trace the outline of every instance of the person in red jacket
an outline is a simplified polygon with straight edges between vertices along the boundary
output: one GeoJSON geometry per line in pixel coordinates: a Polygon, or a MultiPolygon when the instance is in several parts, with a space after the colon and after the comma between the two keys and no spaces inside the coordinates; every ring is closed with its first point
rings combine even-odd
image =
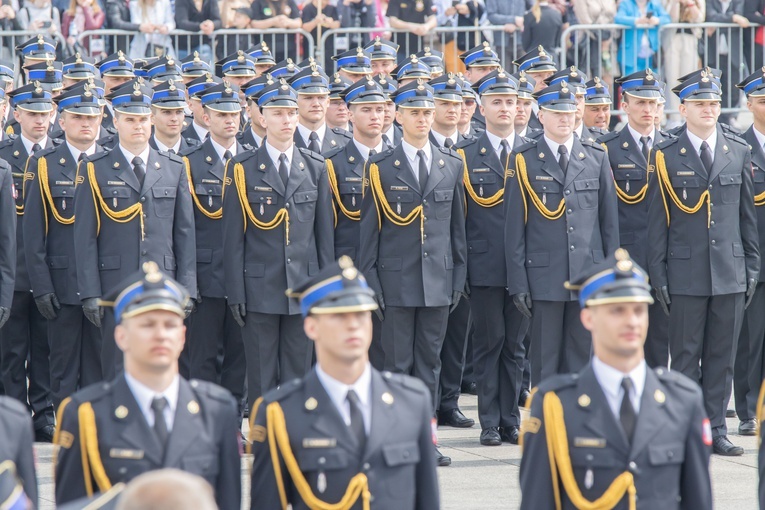
{"type": "MultiPolygon", "coordinates": [[[[75,45],[78,41],[76,36],[86,31],[102,29],[105,19],[105,13],[96,0],[71,0],[70,7],[62,14],[62,33],[70,45],[75,45]]],[[[100,56],[105,56],[103,41],[98,37],[87,37],[80,43],[89,55],[96,54],[100,56]]]]}

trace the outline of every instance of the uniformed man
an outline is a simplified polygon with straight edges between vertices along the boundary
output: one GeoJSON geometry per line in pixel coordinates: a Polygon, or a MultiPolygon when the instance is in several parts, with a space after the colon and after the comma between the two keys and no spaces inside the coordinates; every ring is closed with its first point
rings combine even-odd
{"type": "Polygon", "coordinates": [[[412,54],[408,59],[404,60],[393,70],[392,75],[397,82],[398,88],[400,88],[408,84],[421,80],[426,81],[430,80],[430,67],[412,54]]]}
{"type": "Polygon", "coordinates": [[[336,72],[343,78],[353,83],[372,73],[370,56],[360,46],[331,57],[336,63],[336,72]]]}
{"type": "MultiPolygon", "coordinates": [[[[558,70],[550,52],[546,50],[541,45],[537,48],[532,50],[512,62],[518,67],[518,71],[524,71],[529,76],[535,80],[535,86],[534,93],[539,92],[547,86],[545,80],[557,72],[558,70]]],[[[529,120],[529,127],[541,130],[542,126],[538,119],[539,104],[532,102],[532,114],[529,120]]]]}
{"type": "Polygon", "coordinates": [[[584,103],[584,110],[583,123],[586,128],[595,128],[607,132],[609,129],[611,117],[611,110],[613,101],[607,86],[597,76],[586,83],[586,93],[584,103]]]}
{"type": "Polygon", "coordinates": [[[5,508],[12,510],[23,510],[36,507],[36,505],[26,494],[23,486],[18,479],[15,465],[10,459],[0,463],[0,500],[5,508]]]}
{"type": "MultiPolygon", "coordinates": [[[[650,200],[647,196],[650,178],[655,177],[648,165],[652,148],[667,137],[653,125],[660,94],[660,85],[651,71],[647,69],[619,78],[622,91],[621,105],[627,116],[627,125],[619,131],[606,134],[598,139],[607,151],[618,197],[620,246],[628,250],[640,267],[648,267],[648,211],[650,200]]],[[[657,302],[649,306],[650,322],[644,349],[645,358],[650,369],[660,366],[669,367],[669,353],[668,318],[657,302]]]]}
{"type": "Polygon", "coordinates": [[[207,72],[205,76],[194,79],[187,84],[187,102],[193,116],[193,122],[181,132],[181,136],[186,139],[202,142],[208,137],[209,130],[207,126],[203,125],[204,112],[199,93],[209,87],[222,83],[222,79],[207,72]]]}
{"type": "MultiPolygon", "coordinates": [[[[497,54],[488,42],[483,42],[482,44],[468,50],[459,55],[459,57],[466,69],[464,74],[466,79],[470,82],[474,84],[493,71],[500,69],[501,65],[499,58],[497,54]]],[[[472,124],[475,129],[485,129],[485,121],[482,116],[480,109],[476,109],[473,115],[472,124]]]]}
{"type": "Polygon", "coordinates": [[[514,125],[515,133],[522,137],[530,137],[536,130],[528,126],[533,113],[533,105],[536,103],[533,95],[535,89],[536,83],[535,79],[525,73],[525,71],[520,71],[513,75],[518,82],[518,97],[516,107],[516,113],[514,121],[514,125]]]}
{"type": "Polygon", "coordinates": [[[79,52],[66,59],[62,62],[63,82],[64,87],[69,87],[81,81],[86,81],[97,76],[95,66],[91,59],[87,57],[83,58],[79,52]]]}
{"type": "MultiPolygon", "coordinates": [[[[450,310],[457,306],[465,290],[466,254],[461,160],[453,151],[434,145],[428,139],[434,112],[433,88],[426,84],[412,83],[398,89],[393,97],[398,107],[396,119],[402,125],[404,136],[401,144],[370,158],[365,169],[366,189],[362,202],[361,223],[360,266],[376,294],[381,311],[385,314],[382,330],[382,341],[386,368],[399,373],[410,374],[422,380],[432,393],[434,414],[439,400],[440,355],[450,310]]],[[[440,465],[449,465],[451,460],[435,451],[440,465]]]]}
{"type": "Polygon", "coordinates": [[[389,75],[393,74],[393,69],[395,69],[397,60],[397,54],[399,46],[391,41],[386,39],[382,39],[378,36],[373,40],[369,41],[364,47],[365,52],[369,55],[370,60],[371,72],[374,76],[381,74],[389,75]]]}
{"type": "Polygon", "coordinates": [[[744,449],[728,441],[725,414],[731,387],[734,345],[741,329],[744,309],[754,296],[759,276],[760,258],[752,179],[751,155],[745,142],[734,136],[726,135],[716,123],[720,113],[721,91],[717,81],[702,73],[672,89],[681,98],[680,112],[686,121],[686,127],[678,137],[657,144],[651,154],[650,163],[658,175],[649,182],[648,256],[650,277],[657,299],[669,317],[669,344],[672,370],[688,376],[701,385],[706,411],[711,421],[714,452],[723,455],[743,455],[744,449]]]}
{"type": "MultiPolygon", "coordinates": [[[[57,42],[50,38],[41,34],[37,35],[17,45],[14,49],[19,52],[22,57],[22,69],[25,71],[27,66],[36,64],[40,62],[54,60],[56,59],[56,54],[57,42]]],[[[25,81],[28,80],[25,73],[25,81]]]]}
{"type": "Polygon", "coordinates": [[[51,94],[38,83],[33,82],[12,91],[9,96],[15,109],[13,114],[20,127],[20,136],[0,142],[0,158],[10,164],[13,177],[13,191],[16,201],[16,262],[14,290],[9,320],[0,332],[0,368],[5,394],[12,397],[29,406],[34,414],[36,440],[50,442],[53,436],[55,420],[53,404],[50,399],[50,372],[49,357],[50,349],[47,336],[47,322],[35,304],[25,256],[23,238],[24,194],[26,181],[32,177],[27,165],[29,157],[42,149],[54,147],[54,141],[47,136],[52,107],[51,94]]]}
{"type": "Polygon", "coordinates": [[[212,382],[218,382],[232,393],[238,402],[242,402],[246,369],[241,329],[234,320],[226,304],[224,282],[223,234],[221,226],[223,189],[225,179],[234,173],[230,168],[226,174],[226,166],[231,159],[245,150],[237,140],[240,107],[238,86],[225,82],[209,88],[201,93],[201,101],[205,111],[205,123],[210,126],[210,137],[200,145],[192,147],[182,152],[194,204],[196,236],[197,276],[200,300],[195,312],[190,317],[187,349],[190,356],[190,377],[212,382]],[[217,368],[218,352],[223,352],[223,361],[221,369],[217,368]]]}
{"type": "Polygon", "coordinates": [[[521,510],[548,508],[574,509],[591,507],[646,510],[683,509],[712,509],[712,500],[709,467],[711,433],[698,386],[680,373],[662,368],[650,369],[644,360],[642,347],[649,324],[648,305],[653,302],[647,276],[622,248],[605,263],[591,271],[578,282],[582,322],[592,336],[594,357],[580,372],[556,376],[541,383],[532,399],[531,415],[522,426],[524,448],[520,472],[521,510]]]}
{"type": "Polygon", "coordinates": [[[171,79],[159,83],[152,88],[151,121],[154,131],[149,140],[149,144],[153,149],[174,154],[179,154],[188,150],[190,146],[196,145],[199,141],[186,139],[182,136],[183,124],[187,102],[187,91],[182,81],[175,81],[171,79]]]}
{"type": "MultiPolygon", "coordinates": [[[[16,246],[17,238],[16,231],[17,227],[16,204],[16,194],[22,192],[16,188],[10,165],[5,160],[0,160],[0,330],[10,317],[12,301],[14,297],[14,290],[17,250],[16,246]]],[[[0,393],[4,394],[2,378],[0,374],[0,393]]],[[[3,92],[2,103],[6,102],[3,92]]]]}
{"type": "Polygon", "coordinates": [[[77,284],[77,259],[75,254],[74,225],[75,220],[74,211],[75,185],[79,161],[86,155],[91,155],[100,150],[95,143],[99,130],[101,114],[97,93],[84,81],[69,88],[57,98],[60,125],[65,135],[65,143],[39,151],[29,159],[28,168],[33,174],[26,186],[26,194],[23,233],[27,266],[34,298],[39,311],[48,321],[47,335],[50,348],[51,399],[55,407],[79,388],[101,381],[100,344],[100,331],[84,316],[77,284]]]}
{"type": "Polygon", "coordinates": [[[317,275],[302,282],[292,293],[300,296],[305,332],[315,345],[317,361],[315,368],[301,380],[290,381],[265,396],[253,416],[251,431],[254,459],[250,508],[323,508],[329,505],[350,509],[373,508],[439,509],[439,493],[434,458],[432,454],[431,401],[427,388],[417,379],[387,372],[380,373],[370,365],[367,353],[372,337],[371,310],[376,310],[375,294],[348,257],[342,257],[317,275]],[[390,461],[392,451],[397,452],[395,462],[390,461]],[[290,468],[285,470],[283,459],[290,468]]]}
{"type": "Polygon", "coordinates": [[[465,138],[470,138],[478,136],[482,130],[474,128],[472,122],[472,118],[477,108],[477,97],[470,82],[457,75],[455,78],[462,91],[462,100],[461,104],[460,115],[457,126],[459,133],[465,138]]]}
{"type": "Polygon", "coordinates": [[[262,119],[257,103],[257,97],[260,91],[267,86],[275,83],[270,74],[266,73],[246,83],[244,86],[243,92],[246,98],[246,107],[250,120],[237,136],[238,142],[244,146],[248,146],[252,149],[256,149],[260,147],[266,134],[266,130],[261,119],[262,119]]]}
{"type": "MultiPolygon", "coordinates": [[[[39,62],[29,65],[26,69],[30,81],[40,83],[41,87],[49,92],[54,99],[63,88],[61,65],[59,62],[49,61],[39,62]]],[[[48,134],[54,139],[58,139],[63,138],[63,133],[58,125],[56,112],[53,112],[49,118],[48,134]]],[[[18,119],[12,118],[7,123],[6,134],[18,134],[20,130],[18,119]]]]}
{"type": "Polygon", "coordinates": [[[189,289],[193,289],[194,295],[187,303],[189,314],[193,307],[196,294],[196,248],[193,221],[193,207],[183,161],[179,156],[155,150],[149,146],[151,106],[151,91],[136,79],[113,91],[109,96],[115,111],[114,120],[120,142],[110,151],[85,157],[79,170],[75,198],[75,214],[77,219],[74,228],[78,291],[87,318],[102,331],[101,359],[103,377],[110,381],[122,367],[122,357],[114,342],[115,316],[111,309],[104,310],[98,301],[102,296],[147,261],[158,261],[167,273],[173,275],[189,289]]]}
{"type": "MultiPolygon", "coordinates": [[[[762,311],[765,306],[765,273],[761,265],[758,283],[751,303],[744,314],[743,322],[736,349],[734,369],[734,392],[736,413],[740,421],[738,429],[739,435],[756,435],[758,423],[756,419],[758,411],[757,404],[759,388],[765,376],[765,353],[763,347],[765,336],[765,319],[762,315],[762,311]]],[[[765,105],[765,73],[759,70],[746,78],[736,86],[747,95],[747,107],[753,113],[754,123],[744,134],[744,139],[748,144],[751,155],[756,213],[760,247],[765,247],[765,201],[763,201],[765,189],[765,105]]]]}
{"type": "Polygon", "coordinates": [[[254,59],[248,55],[242,50],[238,51],[223,58],[216,63],[216,70],[220,69],[217,74],[221,77],[226,79],[231,83],[240,87],[253,78],[257,77],[256,67],[256,63],[254,59]]]}
{"type": "Polygon", "coordinates": [[[543,136],[517,148],[510,158],[505,186],[505,246],[507,262],[508,291],[520,311],[531,319],[530,340],[531,382],[536,383],[552,375],[581,369],[589,360],[591,347],[589,335],[579,321],[579,305],[571,291],[563,287],[564,281],[575,280],[603,261],[606,253],[611,253],[619,247],[617,200],[606,154],[600,145],[576,137],[573,132],[576,107],[574,91],[564,80],[535,94],[540,108],[539,119],[544,127],[543,136]]]}
{"type": "Polygon", "coordinates": [[[432,80],[441,76],[445,73],[445,65],[443,59],[443,53],[428,46],[415,53],[415,56],[420,59],[430,67],[431,71],[430,79],[432,80]]]}
{"type": "Polygon", "coordinates": [[[479,418],[482,430],[480,440],[483,445],[496,446],[505,441],[518,445],[520,419],[518,401],[522,378],[524,355],[523,339],[528,327],[528,321],[513,304],[512,299],[505,289],[507,284],[503,237],[496,234],[504,229],[505,208],[502,204],[504,192],[504,179],[513,148],[525,144],[526,140],[514,134],[514,116],[516,112],[517,81],[503,70],[489,73],[474,86],[481,96],[481,108],[486,121],[486,130],[476,138],[466,140],[458,144],[458,152],[463,160],[463,180],[467,196],[466,226],[468,279],[470,283],[470,309],[475,329],[473,340],[475,378],[477,385],[479,418]]]}
{"type": "Polygon", "coordinates": [[[298,111],[299,119],[294,138],[295,145],[299,148],[307,148],[318,155],[347,144],[351,138],[350,134],[339,128],[329,128],[326,123],[326,113],[329,102],[329,85],[327,76],[314,67],[304,69],[292,77],[289,83],[298,93],[298,111]]]}
{"type": "Polygon", "coordinates": [[[212,73],[213,71],[208,62],[202,60],[197,51],[195,51],[184,58],[180,60],[181,75],[185,86],[192,80],[205,76],[208,73],[212,73]]]}
{"type": "Polygon", "coordinates": [[[268,69],[272,67],[276,62],[273,55],[265,41],[262,41],[249,49],[245,52],[255,60],[256,77],[259,77],[266,73],[268,69]]]}
{"type": "MultiPolygon", "coordinates": [[[[268,137],[259,149],[238,154],[229,163],[223,209],[223,246],[227,262],[224,266],[226,297],[235,319],[243,329],[247,363],[248,397],[251,410],[255,400],[268,390],[295,377],[301,377],[310,370],[313,349],[302,331],[298,304],[284,294],[287,288],[295,287],[298,279],[314,275],[334,259],[333,214],[330,189],[323,157],[309,150],[298,148],[292,140],[298,119],[297,92],[281,80],[260,91],[258,102],[268,137]]],[[[323,84],[318,82],[316,90],[309,87],[304,91],[318,90],[323,84]]]]}
{"type": "Polygon", "coordinates": [[[175,82],[183,82],[181,68],[173,58],[165,56],[158,59],[146,65],[144,68],[148,76],[148,80],[150,80],[153,87],[161,83],[172,79],[175,82]]]}
{"type": "Polygon", "coordinates": [[[595,143],[598,138],[607,132],[591,127],[585,126],[583,121],[586,105],[587,83],[588,77],[575,66],[571,66],[558,72],[547,78],[546,82],[548,86],[557,84],[565,81],[574,91],[577,105],[575,120],[574,132],[580,140],[585,140],[591,143],[595,143]]]}
{"type": "Polygon", "coordinates": [[[338,128],[350,135],[353,131],[353,127],[349,120],[349,111],[347,105],[341,96],[341,94],[352,82],[339,76],[339,72],[334,75],[330,80],[329,87],[329,102],[326,114],[326,124],[330,129],[338,128]]]}
{"type": "Polygon", "coordinates": [[[113,121],[114,111],[111,103],[109,97],[113,90],[123,85],[135,77],[133,61],[127,58],[122,51],[110,55],[95,64],[104,83],[104,97],[107,99],[102,121],[102,126],[112,133],[116,133],[113,121]]]}
{"type": "MultiPolygon", "coordinates": [[[[56,433],[60,448],[55,466],[56,500],[57,505],[111,489],[115,484],[129,481],[142,473],[162,468],[174,467],[201,476],[215,488],[216,500],[221,509],[239,508],[241,498],[239,445],[237,439],[238,424],[235,402],[227,391],[211,383],[181,378],[178,373],[178,359],[185,343],[184,317],[190,295],[181,284],[160,271],[156,262],[144,262],[142,268],[104,297],[114,311],[115,341],[124,355],[124,371],[109,381],[85,388],[63,402],[59,410],[60,420],[56,433]]],[[[116,118],[119,130],[125,106],[119,103],[116,118]]]]}
{"type": "Polygon", "coordinates": [[[461,112],[462,102],[462,89],[452,73],[431,80],[427,83],[433,88],[435,109],[433,123],[430,134],[430,141],[437,146],[449,149],[453,149],[456,145],[464,140],[464,136],[457,129],[461,112]]]}
{"type": "MultiPolygon", "coordinates": [[[[33,444],[35,436],[32,423],[27,407],[9,396],[0,396],[0,433],[4,440],[0,442],[0,466],[10,461],[15,467],[15,478],[19,479],[23,487],[23,491],[35,509],[38,504],[38,493],[33,444]]],[[[10,510],[15,509],[11,505],[10,510]]]]}
{"type": "Polygon", "coordinates": [[[396,111],[396,105],[391,96],[398,88],[398,83],[391,77],[380,74],[375,76],[374,79],[382,88],[386,97],[386,106],[381,137],[385,149],[391,148],[398,145],[401,141],[402,137],[402,128],[394,123],[396,111]]]}

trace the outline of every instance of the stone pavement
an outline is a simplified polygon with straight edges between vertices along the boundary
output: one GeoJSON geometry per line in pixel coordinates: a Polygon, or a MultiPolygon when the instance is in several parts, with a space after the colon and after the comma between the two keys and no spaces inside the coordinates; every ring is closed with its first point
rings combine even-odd
{"type": "MultiPolygon", "coordinates": [[[[498,447],[486,447],[479,444],[480,429],[477,425],[471,429],[458,429],[443,427],[439,429],[439,440],[442,452],[452,458],[452,466],[438,469],[441,492],[442,509],[447,510],[471,510],[518,509],[520,501],[518,477],[521,455],[520,446],[505,444],[498,447]]],[[[745,456],[731,458],[712,456],[711,468],[715,508],[719,510],[757,510],[757,443],[755,437],[740,437],[736,435],[738,419],[727,419],[732,442],[745,448],[745,456]]],[[[39,444],[36,448],[40,489],[40,509],[53,509],[52,445],[39,444]]],[[[477,420],[477,400],[475,396],[467,395],[460,398],[460,406],[465,415],[477,420]]],[[[246,474],[248,460],[244,458],[242,471],[245,502],[249,497],[249,481],[246,474]]]]}

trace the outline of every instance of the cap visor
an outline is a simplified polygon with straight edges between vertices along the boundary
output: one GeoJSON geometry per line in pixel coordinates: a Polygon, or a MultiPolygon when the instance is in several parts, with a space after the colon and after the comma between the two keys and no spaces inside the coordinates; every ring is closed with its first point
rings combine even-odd
{"type": "Polygon", "coordinates": [[[378,305],[374,298],[370,296],[358,293],[354,293],[333,299],[332,298],[324,299],[309,309],[309,313],[314,315],[333,314],[372,311],[378,309],[378,305]]]}
{"type": "Polygon", "coordinates": [[[20,110],[31,112],[40,113],[50,112],[54,109],[52,103],[48,102],[49,103],[27,103],[23,104],[15,105],[15,109],[20,110]]]}
{"type": "Polygon", "coordinates": [[[120,105],[113,107],[115,111],[122,114],[142,116],[151,114],[151,110],[149,105],[142,106],[140,105],[129,106],[129,105],[120,105]]]}
{"type": "Polygon", "coordinates": [[[209,109],[213,111],[225,113],[239,112],[242,110],[241,106],[239,102],[223,102],[219,103],[212,103],[208,105],[203,105],[204,107],[209,109]]]}
{"type": "Polygon", "coordinates": [[[575,104],[567,103],[560,103],[556,104],[550,104],[540,105],[540,108],[544,110],[560,112],[566,112],[571,113],[576,112],[577,108],[575,104]]]}
{"type": "Polygon", "coordinates": [[[79,115],[90,116],[100,116],[101,112],[100,107],[96,106],[73,106],[62,109],[62,111],[72,113],[79,115]]]}

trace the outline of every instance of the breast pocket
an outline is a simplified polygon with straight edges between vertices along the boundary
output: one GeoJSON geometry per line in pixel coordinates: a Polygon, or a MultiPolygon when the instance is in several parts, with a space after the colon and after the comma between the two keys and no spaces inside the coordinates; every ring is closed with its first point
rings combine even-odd
{"type": "Polygon", "coordinates": [[[176,193],[177,189],[174,187],[156,187],[152,189],[152,194],[154,206],[156,217],[167,218],[173,217],[174,213],[176,193]]]}
{"type": "Polygon", "coordinates": [[[297,218],[300,222],[306,222],[311,221],[315,218],[316,203],[318,199],[318,189],[310,189],[308,190],[299,190],[294,193],[292,200],[295,205],[295,211],[297,218]]]}
{"type": "Polygon", "coordinates": [[[728,204],[732,204],[739,203],[740,199],[740,190],[742,182],[742,175],[739,173],[735,174],[722,174],[719,176],[719,180],[721,187],[721,198],[723,203],[728,204]]]}
{"type": "Polygon", "coordinates": [[[209,209],[218,209],[221,205],[222,185],[216,184],[197,184],[195,187],[196,194],[201,204],[209,209]]]}
{"type": "Polygon", "coordinates": [[[125,186],[116,186],[112,187],[104,187],[101,192],[104,200],[107,204],[107,206],[113,210],[118,211],[122,210],[133,204],[135,200],[133,198],[131,189],[125,186]]]}
{"type": "Polygon", "coordinates": [[[599,179],[582,179],[580,180],[575,180],[574,183],[575,190],[577,195],[580,208],[585,209],[592,209],[597,207],[598,203],[599,179]]]}
{"type": "Polygon", "coordinates": [[[335,448],[331,449],[306,449],[298,450],[297,454],[298,462],[302,471],[306,472],[329,471],[344,469],[349,465],[348,453],[340,448],[335,448]]]}
{"type": "Polygon", "coordinates": [[[435,214],[437,219],[445,220],[450,218],[451,214],[454,191],[453,189],[434,189],[435,214]]]}
{"type": "Polygon", "coordinates": [[[412,487],[414,482],[414,472],[416,464],[420,461],[420,453],[418,443],[413,440],[385,445],[382,450],[383,456],[386,467],[390,468],[388,472],[392,478],[387,480],[387,485],[390,496],[395,498],[407,495],[410,491],[403,489],[406,487],[412,487]]]}
{"type": "Polygon", "coordinates": [[[266,222],[272,220],[275,216],[279,208],[280,208],[277,195],[273,192],[248,191],[248,201],[253,212],[259,220],[266,221],[266,222]]]}
{"type": "Polygon", "coordinates": [[[385,197],[388,203],[395,213],[402,216],[407,216],[414,206],[414,193],[411,191],[397,191],[394,190],[385,192],[385,197]]]}
{"type": "Polygon", "coordinates": [[[73,186],[52,186],[50,189],[52,198],[57,209],[61,211],[69,211],[73,213],[73,202],[75,187],[73,186]]]}
{"type": "Polygon", "coordinates": [[[362,186],[361,182],[347,182],[343,183],[339,183],[338,188],[344,206],[353,210],[358,209],[361,204],[361,192],[362,186]]]}

